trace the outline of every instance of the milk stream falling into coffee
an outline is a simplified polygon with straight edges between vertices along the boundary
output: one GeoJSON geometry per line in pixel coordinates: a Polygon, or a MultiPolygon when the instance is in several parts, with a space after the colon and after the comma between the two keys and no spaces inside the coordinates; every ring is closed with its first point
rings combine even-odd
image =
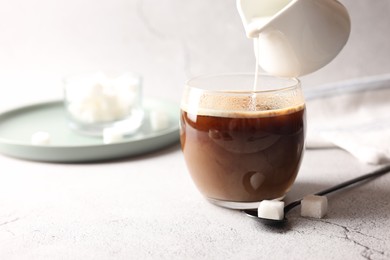
{"type": "Polygon", "coordinates": [[[256,63],[255,70],[255,76],[253,89],[254,93],[257,89],[258,80],[259,70],[259,52],[259,43],[258,38],[256,38],[254,39],[255,53],[255,59],[256,63]]]}
{"type": "Polygon", "coordinates": [[[254,39],[255,52],[257,52],[257,54],[255,53],[256,66],[255,69],[255,79],[253,85],[253,91],[256,91],[257,89],[257,81],[259,74],[259,43],[258,37],[254,39]]]}
{"type": "Polygon", "coordinates": [[[258,38],[254,38],[255,57],[256,64],[255,68],[255,72],[253,90],[254,94],[253,92],[250,102],[250,110],[255,111],[256,111],[256,94],[255,92],[259,89],[257,89],[259,74],[259,67],[260,69],[259,62],[259,42],[258,38]]]}

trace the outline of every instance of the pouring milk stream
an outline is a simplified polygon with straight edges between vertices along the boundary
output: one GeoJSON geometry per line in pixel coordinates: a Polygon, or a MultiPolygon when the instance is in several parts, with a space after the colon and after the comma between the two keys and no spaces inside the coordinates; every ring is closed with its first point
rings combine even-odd
{"type": "MultiPolygon", "coordinates": [[[[253,38],[254,42],[257,67],[259,66],[268,73],[275,76],[288,77],[296,77],[305,75],[318,70],[323,67],[335,58],[344,46],[348,40],[351,28],[350,18],[346,9],[341,3],[336,0],[237,0],[237,7],[246,31],[247,38],[253,38]]],[[[256,77],[254,89],[256,87],[257,75],[256,77]]],[[[256,75],[259,69],[256,68],[256,75]]]]}

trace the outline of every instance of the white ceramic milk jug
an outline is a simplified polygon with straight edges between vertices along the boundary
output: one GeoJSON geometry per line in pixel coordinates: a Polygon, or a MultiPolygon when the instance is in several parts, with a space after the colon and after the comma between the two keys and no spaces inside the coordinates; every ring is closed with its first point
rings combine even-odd
{"type": "Polygon", "coordinates": [[[249,38],[255,38],[255,51],[259,65],[267,72],[273,75],[280,76],[296,77],[311,73],[323,67],[336,57],[346,43],[349,37],[351,26],[349,14],[344,6],[336,0],[237,0],[237,7],[245,28],[246,34],[249,38]]]}

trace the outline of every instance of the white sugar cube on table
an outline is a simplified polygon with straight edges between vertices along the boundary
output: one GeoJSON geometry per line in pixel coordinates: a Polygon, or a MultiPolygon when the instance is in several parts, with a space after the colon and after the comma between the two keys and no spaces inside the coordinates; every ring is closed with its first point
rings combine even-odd
{"type": "Polygon", "coordinates": [[[302,199],[301,204],[301,216],[306,217],[318,218],[322,218],[326,215],[328,206],[328,201],[326,196],[312,195],[307,195],[302,199]]]}
{"type": "Polygon", "coordinates": [[[278,220],[282,220],[284,217],[284,207],[285,203],[283,201],[275,200],[264,200],[260,202],[258,209],[258,217],[268,219],[278,220]]]}
{"type": "Polygon", "coordinates": [[[50,145],[51,141],[51,137],[49,133],[47,132],[41,131],[37,131],[31,135],[31,139],[30,141],[32,145],[42,145],[40,146],[50,145]]]}

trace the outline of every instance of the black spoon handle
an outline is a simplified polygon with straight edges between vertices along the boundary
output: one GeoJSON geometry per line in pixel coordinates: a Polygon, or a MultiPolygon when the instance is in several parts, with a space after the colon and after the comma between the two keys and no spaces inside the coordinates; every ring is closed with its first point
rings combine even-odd
{"type": "MultiPolygon", "coordinates": [[[[385,174],[390,172],[390,165],[387,165],[375,171],[355,178],[331,187],[319,192],[315,193],[315,195],[320,195],[320,196],[328,194],[346,187],[368,179],[378,177],[385,174]]],[[[285,214],[292,209],[297,206],[301,204],[301,199],[296,201],[295,201],[285,206],[284,211],[285,214]]]]}

